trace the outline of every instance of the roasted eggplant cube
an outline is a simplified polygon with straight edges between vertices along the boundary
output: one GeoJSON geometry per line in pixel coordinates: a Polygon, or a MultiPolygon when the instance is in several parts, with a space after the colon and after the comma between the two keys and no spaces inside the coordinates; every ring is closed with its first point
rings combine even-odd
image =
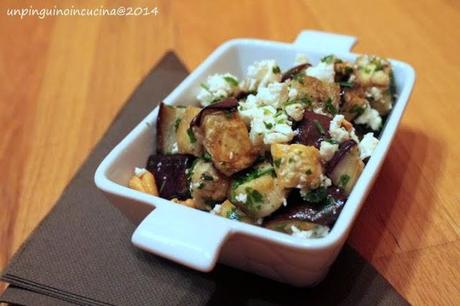
{"type": "Polygon", "coordinates": [[[319,151],[314,146],[307,146],[300,144],[293,144],[289,145],[283,144],[273,144],[271,147],[271,153],[273,160],[274,168],[280,184],[285,188],[295,188],[309,189],[316,188],[320,185],[321,181],[322,168],[319,151]]]}
{"type": "Polygon", "coordinates": [[[200,129],[203,136],[203,144],[206,150],[211,156],[213,164],[219,171],[228,176],[245,169],[251,166],[257,157],[257,151],[253,148],[246,125],[236,112],[218,111],[207,114],[202,120],[200,129]]]}
{"type": "Polygon", "coordinates": [[[212,203],[221,202],[226,199],[230,185],[230,180],[214,168],[212,162],[201,159],[197,159],[189,171],[188,175],[190,179],[190,189],[191,195],[197,206],[203,209],[208,209],[207,204],[212,203]]]}
{"type": "Polygon", "coordinates": [[[186,108],[181,106],[173,106],[160,103],[157,124],[157,134],[156,138],[157,148],[157,154],[173,154],[178,153],[178,146],[177,142],[176,133],[186,108]]]}
{"type": "Polygon", "coordinates": [[[299,123],[296,130],[297,131],[297,135],[293,141],[307,146],[314,146],[319,149],[321,143],[325,138],[329,138],[329,130],[331,118],[327,116],[315,113],[311,111],[305,111],[302,119],[299,123]]]}
{"type": "Polygon", "coordinates": [[[160,197],[170,200],[170,199],[175,198],[183,200],[189,198],[190,198],[189,187],[186,172],[187,170],[192,164],[194,157],[190,155],[178,154],[172,155],[151,155],[148,160],[146,168],[149,171],[154,174],[160,197]]]}
{"type": "Polygon", "coordinates": [[[195,116],[199,113],[201,109],[197,107],[191,106],[187,106],[184,114],[178,126],[176,135],[177,139],[178,149],[179,153],[186,154],[190,154],[198,157],[203,154],[203,148],[200,140],[198,139],[190,125],[195,116]]]}
{"type": "Polygon", "coordinates": [[[264,226],[270,228],[285,232],[291,233],[292,229],[289,227],[293,225],[302,230],[311,230],[314,225],[319,225],[332,227],[339,215],[346,201],[346,196],[342,189],[337,187],[332,186],[326,189],[322,187],[324,197],[320,199],[318,203],[309,202],[302,198],[298,192],[293,192],[288,200],[289,205],[281,208],[272,215],[264,220],[264,226]]]}
{"type": "Polygon", "coordinates": [[[359,149],[356,143],[352,140],[348,140],[340,145],[339,149],[328,163],[326,167],[327,174],[330,178],[335,186],[342,187],[346,195],[350,194],[352,189],[359,177],[364,167],[364,164],[360,157],[359,149]]]}
{"type": "Polygon", "coordinates": [[[286,199],[285,200],[286,191],[279,183],[272,166],[270,163],[265,162],[258,165],[246,173],[234,178],[232,182],[230,201],[233,203],[250,217],[256,219],[264,217],[269,215],[278,209],[286,199]]]}

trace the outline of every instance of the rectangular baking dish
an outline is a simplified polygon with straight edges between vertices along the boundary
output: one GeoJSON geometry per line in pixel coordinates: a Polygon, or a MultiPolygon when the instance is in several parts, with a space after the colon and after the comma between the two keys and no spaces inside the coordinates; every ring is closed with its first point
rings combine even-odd
{"type": "MultiPolygon", "coordinates": [[[[133,244],[140,248],[197,270],[206,272],[212,270],[217,261],[253,273],[296,286],[311,286],[323,279],[347,238],[353,223],[384,160],[410,96],[415,80],[415,70],[406,63],[392,59],[398,98],[382,132],[380,142],[361,175],[335,225],[325,238],[305,240],[263,228],[230,220],[197,210],[175,204],[170,201],[136,191],[126,187],[135,167],[144,167],[148,157],[153,151],[155,139],[155,129],[158,111],[158,106],[111,151],[99,166],[95,174],[95,182],[117,208],[138,225],[132,237],[133,244]]],[[[334,54],[341,58],[352,61],[358,55],[348,52],[356,41],[355,37],[316,31],[302,31],[293,44],[252,39],[235,39],[222,44],[173,91],[164,100],[165,104],[178,105],[197,104],[196,95],[199,85],[209,74],[229,72],[239,77],[245,75],[247,67],[255,61],[265,59],[275,59],[283,71],[293,66],[295,55],[303,52],[312,63],[317,63],[323,56],[334,54]]]]}

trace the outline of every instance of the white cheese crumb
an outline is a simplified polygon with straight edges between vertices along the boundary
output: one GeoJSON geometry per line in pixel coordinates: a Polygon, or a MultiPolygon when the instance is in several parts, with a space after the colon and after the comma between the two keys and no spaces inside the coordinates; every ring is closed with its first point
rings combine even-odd
{"type": "Polygon", "coordinates": [[[177,142],[175,142],[172,146],[171,150],[171,154],[175,154],[179,153],[178,146],[177,142]]]}
{"type": "Polygon", "coordinates": [[[247,194],[243,193],[240,193],[234,198],[238,201],[242,203],[246,203],[247,199],[247,194]]]}
{"type": "Polygon", "coordinates": [[[282,202],[283,206],[287,206],[287,199],[285,198],[284,197],[282,202]]]}
{"type": "Polygon", "coordinates": [[[294,99],[296,98],[298,94],[298,90],[296,88],[292,87],[289,90],[288,95],[289,99],[294,99]]]}
{"type": "Polygon", "coordinates": [[[338,149],[338,144],[331,144],[331,143],[326,141],[322,141],[320,145],[320,155],[323,160],[327,162],[328,161],[333,157],[335,153],[338,149]]]}
{"type": "Polygon", "coordinates": [[[261,87],[265,87],[269,84],[275,82],[280,82],[281,78],[281,73],[275,73],[274,71],[278,66],[274,60],[264,60],[262,61],[256,62],[248,67],[247,78],[242,85],[242,89],[248,91],[257,90],[261,87]]]}
{"type": "Polygon", "coordinates": [[[332,182],[330,178],[329,178],[325,175],[321,174],[320,177],[321,183],[319,184],[323,187],[327,187],[326,188],[332,185],[332,182]]]}
{"type": "Polygon", "coordinates": [[[292,118],[293,120],[297,121],[301,121],[303,118],[304,113],[305,109],[304,110],[304,105],[300,103],[295,103],[285,106],[285,110],[288,116],[292,118]]]}
{"type": "Polygon", "coordinates": [[[139,178],[143,176],[147,171],[145,168],[141,168],[135,167],[134,171],[135,175],[135,176],[139,177],[139,178]]]}
{"type": "Polygon", "coordinates": [[[203,86],[198,93],[197,98],[204,107],[220,99],[226,98],[234,93],[238,90],[238,85],[234,85],[239,83],[238,78],[229,73],[224,74],[216,74],[209,76],[203,86]],[[229,79],[233,79],[235,81],[230,83],[229,79]]]}
{"type": "Polygon", "coordinates": [[[296,226],[292,225],[291,228],[292,232],[291,236],[304,239],[313,238],[321,238],[326,236],[329,232],[329,227],[321,225],[317,225],[313,228],[310,230],[306,230],[308,231],[298,229],[296,226]]]}
{"type": "Polygon", "coordinates": [[[294,63],[295,65],[299,65],[309,63],[309,61],[305,54],[301,53],[297,53],[299,54],[296,54],[294,63]]]}
{"type": "Polygon", "coordinates": [[[210,212],[211,214],[218,215],[221,213],[222,205],[218,204],[216,204],[212,210],[210,212]]]}
{"type": "Polygon", "coordinates": [[[332,121],[330,122],[329,133],[331,135],[332,139],[339,143],[341,143],[351,138],[349,133],[346,129],[342,127],[342,123],[344,119],[344,115],[335,115],[332,121]]]}
{"type": "Polygon", "coordinates": [[[378,88],[374,86],[370,88],[366,91],[366,96],[371,98],[375,101],[377,101],[381,100],[383,96],[382,93],[381,89],[378,88]]]}
{"type": "Polygon", "coordinates": [[[360,156],[361,160],[371,156],[379,142],[380,141],[376,138],[375,138],[373,133],[366,133],[363,138],[359,144],[360,156]]]}
{"type": "Polygon", "coordinates": [[[368,126],[373,130],[379,130],[381,126],[382,122],[382,119],[379,114],[378,111],[369,106],[367,106],[363,113],[353,121],[358,124],[364,124],[368,126]]]}
{"type": "Polygon", "coordinates": [[[291,127],[292,123],[284,112],[277,112],[276,108],[272,106],[262,106],[260,107],[252,101],[255,99],[248,96],[247,102],[240,102],[240,106],[238,110],[241,117],[250,127],[250,133],[249,133],[251,142],[255,145],[260,145],[264,144],[268,145],[274,143],[286,143],[290,141],[294,138],[295,134],[291,127]]]}
{"type": "Polygon", "coordinates": [[[263,218],[258,218],[255,223],[258,225],[261,225],[263,222],[263,218]]]}
{"type": "Polygon", "coordinates": [[[274,82],[270,84],[266,87],[259,87],[256,97],[256,104],[261,105],[270,105],[276,108],[280,108],[282,104],[283,104],[288,100],[288,96],[289,92],[287,84],[285,83],[274,82]]]}
{"type": "Polygon", "coordinates": [[[309,67],[306,71],[306,75],[309,76],[314,77],[320,80],[332,83],[334,82],[335,71],[334,68],[334,64],[328,64],[323,62],[319,62],[316,66],[309,67]]]}

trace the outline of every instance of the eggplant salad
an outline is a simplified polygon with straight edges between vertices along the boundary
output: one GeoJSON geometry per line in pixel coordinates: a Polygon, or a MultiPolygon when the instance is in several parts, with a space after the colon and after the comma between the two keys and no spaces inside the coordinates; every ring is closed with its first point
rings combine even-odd
{"type": "Polygon", "coordinates": [[[337,219],[365,165],[378,143],[377,139],[385,119],[392,108],[396,95],[391,63],[384,58],[365,55],[359,57],[353,62],[348,62],[331,55],[324,57],[315,65],[310,64],[307,58],[300,54],[296,58],[293,68],[283,72],[274,60],[262,60],[248,67],[246,78],[241,79],[229,73],[210,75],[197,90],[197,106],[160,105],[156,129],[156,151],[148,159],[145,168],[136,168],[128,184],[131,188],[170,200],[178,204],[206,211],[222,217],[260,226],[302,238],[319,238],[327,235],[337,219]]]}

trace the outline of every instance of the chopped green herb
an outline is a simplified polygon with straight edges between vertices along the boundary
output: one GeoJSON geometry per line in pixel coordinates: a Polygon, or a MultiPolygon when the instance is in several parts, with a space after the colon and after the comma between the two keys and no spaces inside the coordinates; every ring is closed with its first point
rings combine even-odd
{"type": "Polygon", "coordinates": [[[237,87],[239,83],[238,84],[238,80],[237,80],[233,77],[229,76],[225,76],[223,77],[226,82],[230,85],[234,87],[237,87]]]}
{"type": "Polygon", "coordinates": [[[324,135],[325,133],[325,131],[323,127],[319,121],[317,120],[313,120],[313,123],[319,132],[320,134],[324,135]]]}
{"type": "Polygon", "coordinates": [[[281,111],[277,111],[274,116],[274,118],[276,118],[283,114],[283,111],[279,110],[281,111]]]}
{"type": "Polygon", "coordinates": [[[181,118],[177,118],[174,125],[175,130],[176,132],[178,128],[181,121],[181,118]]]}
{"type": "Polygon", "coordinates": [[[315,203],[319,203],[326,199],[327,197],[327,191],[325,187],[319,187],[319,188],[312,190],[302,195],[303,199],[308,202],[315,203]]]}
{"type": "Polygon", "coordinates": [[[235,220],[239,221],[241,218],[241,217],[238,213],[236,208],[234,207],[232,207],[226,214],[226,218],[233,220],[235,220]]]}
{"type": "Polygon", "coordinates": [[[288,163],[293,163],[295,161],[291,156],[288,160],[288,163]]]}
{"type": "Polygon", "coordinates": [[[196,142],[197,140],[192,129],[193,128],[188,128],[187,130],[187,134],[189,138],[190,142],[191,144],[192,142],[192,144],[196,142]]]}
{"type": "Polygon", "coordinates": [[[214,179],[213,177],[204,173],[202,175],[202,179],[206,181],[213,181],[214,179]]]}
{"type": "Polygon", "coordinates": [[[210,90],[208,86],[204,83],[201,83],[200,86],[201,87],[207,91],[210,92],[210,90]]]}
{"type": "Polygon", "coordinates": [[[323,142],[324,141],[325,141],[331,144],[338,144],[338,142],[331,138],[324,138],[323,142]]]}
{"type": "Polygon", "coordinates": [[[278,158],[278,159],[273,160],[273,163],[275,167],[280,167],[282,160],[282,158],[278,158]]]}
{"type": "Polygon", "coordinates": [[[271,114],[270,110],[269,110],[265,108],[264,110],[263,108],[263,114],[266,115],[266,116],[271,114]]]}
{"type": "MultiPolygon", "coordinates": [[[[252,188],[248,187],[245,190],[247,195],[247,199],[245,203],[246,204],[250,207],[254,207],[255,204],[263,202],[263,195],[258,191],[252,188]]],[[[257,205],[256,208],[259,209],[260,209],[260,205],[257,205]]]]}
{"type": "Polygon", "coordinates": [[[311,175],[312,173],[311,169],[308,169],[306,172],[307,175],[311,175]]]}
{"type": "Polygon", "coordinates": [[[197,189],[203,189],[204,187],[204,183],[202,182],[200,182],[197,187],[197,189]]]}
{"type": "Polygon", "coordinates": [[[340,86],[342,87],[351,88],[353,87],[353,83],[351,82],[339,82],[340,86]]]}
{"type": "Polygon", "coordinates": [[[338,113],[336,108],[332,103],[332,99],[330,98],[329,97],[325,104],[325,107],[326,111],[327,111],[333,115],[336,115],[338,113]]]}
{"type": "Polygon", "coordinates": [[[285,123],[285,119],[281,119],[283,118],[276,120],[276,124],[284,124],[285,123]]]}
{"type": "Polygon", "coordinates": [[[233,116],[232,117],[233,113],[232,111],[227,111],[229,110],[225,111],[225,116],[227,119],[231,119],[233,116]]]}
{"type": "Polygon", "coordinates": [[[354,105],[351,110],[351,113],[353,113],[357,115],[358,116],[359,116],[364,113],[365,109],[365,107],[362,107],[358,105],[354,105]]]}
{"type": "Polygon", "coordinates": [[[331,55],[326,56],[321,59],[321,62],[323,62],[327,64],[330,64],[334,62],[335,56],[331,54],[331,55]]]}
{"type": "Polygon", "coordinates": [[[271,175],[272,177],[276,177],[276,174],[273,167],[267,167],[263,169],[258,168],[252,169],[248,171],[240,176],[234,178],[232,182],[232,190],[236,189],[239,186],[245,183],[266,175],[271,175]]]}
{"type": "Polygon", "coordinates": [[[272,129],[273,128],[273,124],[272,123],[268,123],[264,121],[265,122],[263,122],[266,128],[268,129],[272,129]]]}
{"type": "Polygon", "coordinates": [[[205,152],[203,156],[203,159],[206,161],[211,161],[212,159],[211,155],[207,152],[205,152]]]}
{"type": "Polygon", "coordinates": [[[305,97],[302,97],[304,98],[290,100],[285,103],[285,107],[286,106],[294,104],[304,104],[306,106],[310,106],[312,102],[309,98],[305,97]]]}
{"type": "Polygon", "coordinates": [[[276,74],[280,73],[281,71],[279,66],[274,66],[272,70],[273,73],[276,74]]]}
{"type": "Polygon", "coordinates": [[[293,76],[293,80],[294,80],[300,83],[300,84],[304,84],[304,80],[305,74],[304,74],[300,72],[300,73],[297,74],[293,76]]]}
{"type": "Polygon", "coordinates": [[[348,183],[350,179],[350,176],[348,175],[342,175],[341,177],[340,175],[339,183],[339,187],[345,188],[345,187],[348,183]]]}

